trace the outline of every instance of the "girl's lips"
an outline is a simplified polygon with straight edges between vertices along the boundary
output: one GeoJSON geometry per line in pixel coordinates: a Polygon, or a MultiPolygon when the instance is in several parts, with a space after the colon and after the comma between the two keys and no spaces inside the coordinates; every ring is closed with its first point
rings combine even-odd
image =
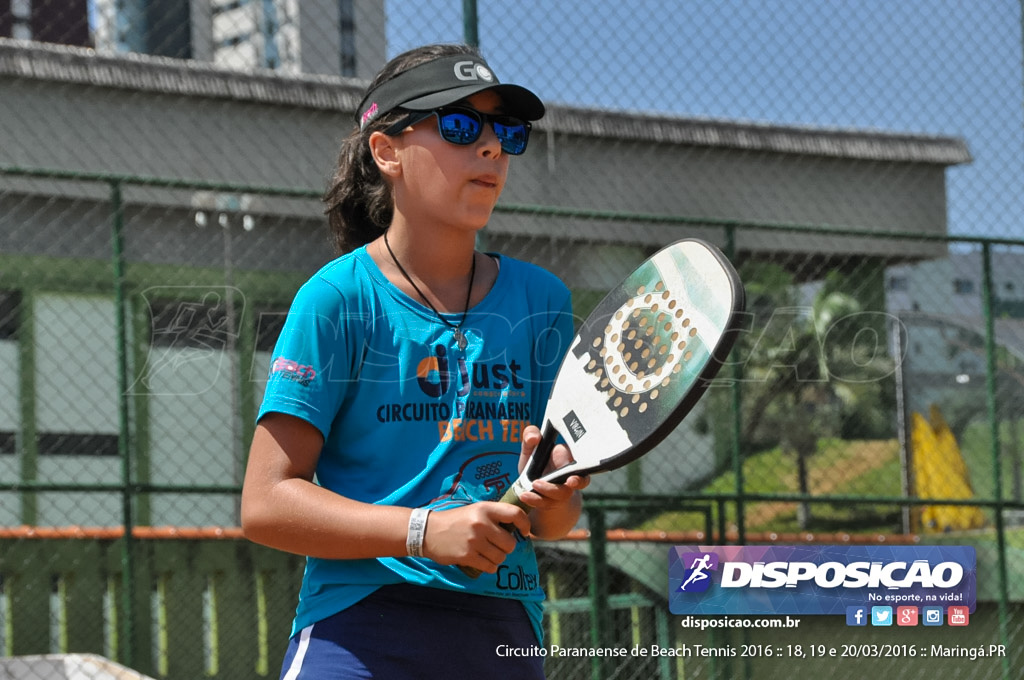
{"type": "Polygon", "coordinates": [[[491,188],[496,187],[498,184],[497,177],[490,175],[487,175],[474,178],[471,181],[475,184],[491,188]]]}

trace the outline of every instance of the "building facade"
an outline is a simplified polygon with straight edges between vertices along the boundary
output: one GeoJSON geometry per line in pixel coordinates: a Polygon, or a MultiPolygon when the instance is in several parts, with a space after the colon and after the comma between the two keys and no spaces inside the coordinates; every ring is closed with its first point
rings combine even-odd
{"type": "Polygon", "coordinates": [[[92,42],[89,19],[89,0],[0,0],[0,37],[12,38],[18,40],[29,40],[78,46],[90,46],[92,42]]]}
{"type": "MultiPolygon", "coordinates": [[[[980,411],[985,404],[987,350],[985,342],[986,324],[984,265],[981,250],[953,247],[946,257],[890,267],[886,273],[886,310],[903,325],[903,334],[892,340],[901,342],[902,368],[907,385],[908,410],[925,414],[933,403],[954,414],[961,413],[966,418],[980,411]]],[[[1020,384],[1020,366],[1024,364],[1024,252],[996,249],[991,254],[990,308],[996,354],[998,395],[1005,406],[1020,404],[1021,393],[1013,387],[1020,384]]]]}
{"type": "Polygon", "coordinates": [[[297,0],[0,0],[0,37],[79,46],[91,46],[103,53],[135,53],[207,62],[233,70],[267,69],[292,74],[315,74],[369,79],[386,60],[384,0],[336,0],[324,2],[301,2],[297,0]]]}

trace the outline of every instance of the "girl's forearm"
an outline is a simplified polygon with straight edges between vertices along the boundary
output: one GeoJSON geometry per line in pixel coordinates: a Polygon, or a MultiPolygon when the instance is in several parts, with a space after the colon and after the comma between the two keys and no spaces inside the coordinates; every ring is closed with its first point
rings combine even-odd
{"type": "Polygon", "coordinates": [[[258,497],[244,497],[242,507],[242,526],[246,537],[255,542],[277,549],[297,554],[329,559],[354,559],[402,556],[406,554],[406,540],[411,509],[392,506],[382,506],[360,502],[341,496],[303,479],[289,479],[278,482],[258,497]]]}

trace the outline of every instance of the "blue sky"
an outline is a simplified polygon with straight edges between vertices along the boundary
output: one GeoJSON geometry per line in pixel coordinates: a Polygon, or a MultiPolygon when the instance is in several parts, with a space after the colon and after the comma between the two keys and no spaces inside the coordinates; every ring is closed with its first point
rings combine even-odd
{"type": "MultiPolygon", "coordinates": [[[[957,136],[966,140],[975,162],[948,171],[949,233],[1024,238],[1024,121],[1020,3],[1015,0],[833,0],[735,0],[731,2],[631,0],[503,0],[478,0],[480,46],[503,80],[529,85],[547,102],[688,116],[957,136]]],[[[462,0],[387,0],[389,55],[420,43],[462,40],[462,0]]]]}

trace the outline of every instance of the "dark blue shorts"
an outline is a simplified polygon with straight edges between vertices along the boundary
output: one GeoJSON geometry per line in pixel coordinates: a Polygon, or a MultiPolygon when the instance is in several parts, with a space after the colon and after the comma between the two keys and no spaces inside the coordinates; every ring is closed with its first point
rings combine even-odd
{"type": "Polygon", "coordinates": [[[461,678],[510,680],[544,680],[543,657],[499,655],[500,646],[524,650],[536,649],[539,644],[524,608],[518,601],[409,585],[384,586],[348,609],[304,629],[291,639],[282,668],[281,680],[344,680],[355,679],[420,680],[461,678]]]}

